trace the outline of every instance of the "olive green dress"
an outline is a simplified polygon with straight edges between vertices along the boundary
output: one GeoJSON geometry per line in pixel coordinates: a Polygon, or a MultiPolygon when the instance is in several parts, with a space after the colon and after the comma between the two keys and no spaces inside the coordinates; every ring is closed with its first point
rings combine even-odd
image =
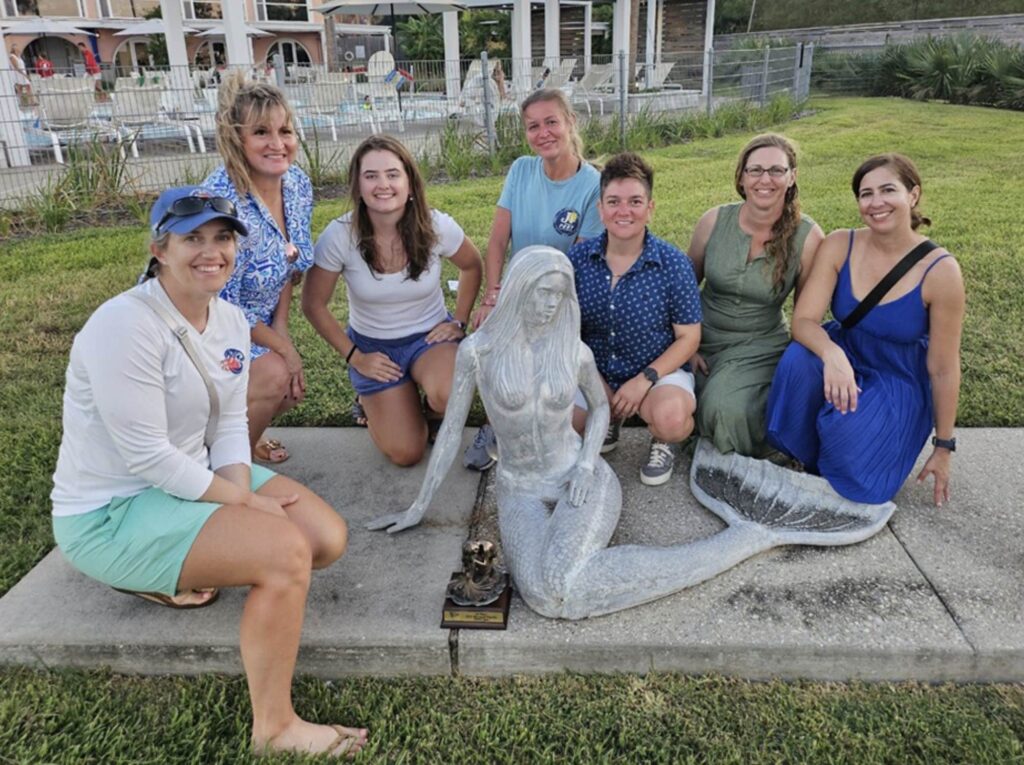
{"type": "Polygon", "coordinates": [[[700,351],[709,366],[709,375],[697,374],[697,425],[699,434],[710,439],[720,452],[760,457],[772,451],[765,441],[765,414],[768,392],[776,366],[791,338],[781,307],[796,284],[803,244],[815,222],[804,215],[790,247],[796,253],[786,274],[783,290],[776,291],[772,285],[774,261],[762,254],[747,262],[752,238],[739,227],[740,202],[720,207],[715,225],[705,249],[702,300],[703,319],[700,351]]]}

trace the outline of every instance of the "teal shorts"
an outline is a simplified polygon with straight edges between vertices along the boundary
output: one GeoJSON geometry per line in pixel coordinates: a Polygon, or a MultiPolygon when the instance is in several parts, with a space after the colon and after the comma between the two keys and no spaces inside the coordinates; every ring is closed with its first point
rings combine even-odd
{"type": "MultiPolygon", "coordinates": [[[[58,546],[72,565],[87,575],[113,587],[130,590],[175,595],[184,561],[202,528],[213,513],[223,505],[217,503],[183,500],[154,487],[128,498],[114,497],[108,505],[83,514],[53,517],[53,531],[58,546]]],[[[254,492],[277,474],[255,463],[251,469],[251,488],[254,492]]]]}

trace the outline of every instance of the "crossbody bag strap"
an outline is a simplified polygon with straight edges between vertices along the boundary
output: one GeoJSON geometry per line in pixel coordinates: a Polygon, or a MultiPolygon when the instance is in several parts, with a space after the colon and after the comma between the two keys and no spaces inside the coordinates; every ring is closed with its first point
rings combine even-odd
{"type": "Polygon", "coordinates": [[[862,320],[882,299],[901,278],[917,263],[930,252],[939,246],[930,240],[925,240],[905,255],[883,278],[841,323],[843,328],[849,330],[862,320]]]}
{"type": "Polygon", "coordinates": [[[139,290],[135,289],[126,293],[139,300],[151,308],[164,322],[180,342],[186,354],[192,362],[199,373],[207,390],[210,406],[210,414],[207,422],[205,434],[205,444],[209,449],[216,433],[219,419],[219,398],[214,384],[201,362],[197,352],[190,339],[187,327],[174,318],[168,310],[153,296],[139,290]]]}

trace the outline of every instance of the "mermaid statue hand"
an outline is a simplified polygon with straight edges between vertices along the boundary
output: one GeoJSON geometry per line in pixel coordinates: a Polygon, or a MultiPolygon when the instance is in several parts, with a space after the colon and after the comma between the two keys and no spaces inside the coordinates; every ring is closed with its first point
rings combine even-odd
{"type": "Polygon", "coordinates": [[[419,524],[427,508],[425,504],[414,502],[405,512],[389,514],[377,517],[366,524],[366,529],[373,530],[387,529],[389,534],[413,527],[419,524]]]}
{"type": "Polygon", "coordinates": [[[569,501],[572,506],[577,507],[583,504],[586,500],[594,484],[594,478],[595,474],[593,466],[585,463],[579,462],[574,467],[569,479],[569,501]]]}

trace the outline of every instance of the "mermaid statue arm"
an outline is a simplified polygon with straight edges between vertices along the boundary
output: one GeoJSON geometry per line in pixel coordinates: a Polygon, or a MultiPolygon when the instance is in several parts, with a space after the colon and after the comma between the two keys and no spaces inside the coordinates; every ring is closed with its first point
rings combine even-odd
{"type": "Polygon", "coordinates": [[[585,502],[593,485],[595,464],[610,421],[610,408],[603,384],[591,350],[580,341],[578,351],[580,361],[578,385],[588,406],[588,414],[584,430],[583,443],[569,481],[569,496],[570,504],[577,507],[585,502]]]}
{"type": "Polygon", "coordinates": [[[454,377],[444,419],[431,452],[426,474],[417,497],[411,506],[403,512],[384,515],[371,520],[366,527],[371,530],[387,529],[388,533],[394,533],[418,525],[428,508],[434,493],[446,475],[461,445],[462,430],[472,404],[475,388],[476,370],[475,343],[472,336],[461,343],[457,353],[454,377]]]}

